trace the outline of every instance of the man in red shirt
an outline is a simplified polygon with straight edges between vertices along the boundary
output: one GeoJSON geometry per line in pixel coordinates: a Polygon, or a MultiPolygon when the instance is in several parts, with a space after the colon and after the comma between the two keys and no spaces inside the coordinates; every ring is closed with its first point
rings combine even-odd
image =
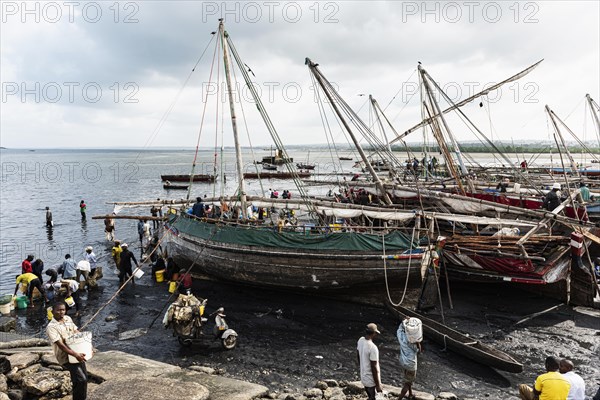
{"type": "Polygon", "coordinates": [[[32,269],[31,261],[35,260],[33,255],[28,255],[26,259],[22,262],[22,274],[28,273],[32,273],[33,272],[32,269]]]}

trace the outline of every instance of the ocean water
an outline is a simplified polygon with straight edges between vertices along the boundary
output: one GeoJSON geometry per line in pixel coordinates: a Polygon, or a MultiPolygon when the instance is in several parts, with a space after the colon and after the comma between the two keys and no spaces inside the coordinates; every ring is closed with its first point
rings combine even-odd
{"type": "MultiPolygon", "coordinates": [[[[14,289],[14,277],[19,274],[22,260],[30,253],[43,260],[45,269],[62,262],[67,252],[77,261],[81,260],[86,246],[92,246],[102,265],[110,264],[110,244],[105,240],[103,220],[92,220],[91,216],[110,214],[114,208],[109,202],[163,199],[179,199],[187,195],[187,191],[165,191],[162,186],[160,174],[189,174],[194,156],[193,150],[20,150],[2,149],[0,155],[1,172],[0,183],[0,294],[12,293],[14,289]],[[45,228],[45,206],[49,206],[53,214],[54,228],[45,228]],[[80,217],[79,204],[82,199],[87,203],[87,219],[83,222],[80,217]]],[[[218,158],[218,171],[223,170],[228,180],[223,184],[194,183],[191,197],[233,194],[237,186],[234,149],[226,149],[218,158]]],[[[296,161],[317,162],[322,173],[329,173],[340,166],[331,162],[331,157],[327,151],[314,152],[305,149],[292,152],[296,161]]],[[[116,220],[116,238],[133,244],[137,254],[139,243],[135,220],[116,220]]],[[[264,181],[262,185],[255,180],[246,182],[246,192],[250,195],[266,194],[270,188],[295,190],[291,181],[264,181]]],[[[213,173],[215,156],[212,150],[199,151],[195,173],[213,173]]],[[[245,172],[254,170],[253,160],[270,154],[269,149],[250,150],[246,149],[244,153],[245,172]]],[[[149,207],[123,210],[120,214],[150,215],[149,207]]],[[[353,161],[344,161],[346,167],[350,168],[353,161]]]]}
{"type": "MultiPolygon", "coordinates": [[[[13,293],[15,275],[19,274],[21,261],[29,254],[42,259],[46,268],[62,263],[65,254],[69,253],[77,261],[81,260],[85,246],[92,246],[102,265],[110,264],[110,244],[105,240],[103,220],[92,220],[91,216],[110,214],[114,206],[108,203],[118,201],[136,201],[160,199],[180,199],[188,194],[184,191],[165,191],[162,186],[160,174],[190,174],[194,150],[22,150],[2,149],[0,153],[1,174],[0,181],[0,294],[13,293]],[[51,207],[55,226],[50,230],[45,227],[45,206],[51,207]],[[81,221],[78,204],[83,198],[87,205],[87,220],[81,221]]],[[[310,186],[309,192],[323,194],[330,189],[336,189],[338,180],[343,178],[336,173],[344,171],[349,176],[357,171],[352,168],[355,161],[339,161],[338,156],[349,156],[357,160],[359,154],[346,150],[335,152],[325,148],[295,148],[287,150],[295,162],[308,162],[317,164],[312,178],[330,182],[330,185],[310,186]]],[[[229,148],[217,154],[217,174],[222,170],[228,179],[222,187],[219,179],[215,184],[195,183],[190,197],[229,195],[234,193],[237,187],[234,149],[229,148]]],[[[277,180],[251,181],[246,181],[246,192],[250,195],[268,194],[269,189],[296,191],[293,182],[277,180]]],[[[116,234],[118,239],[133,243],[136,251],[139,245],[135,220],[116,220],[116,234]]],[[[196,173],[214,173],[214,150],[201,150],[198,155],[196,173]]],[[[269,148],[243,150],[244,171],[256,171],[253,161],[272,153],[269,148]]],[[[495,163],[492,154],[473,154],[472,158],[482,165],[495,163]]],[[[121,214],[150,215],[149,208],[124,209],[121,214]]],[[[535,160],[537,165],[550,165],[550,156],[543,155],[535,160]]],[[[398,152],[397,157],[402,161],[407,154],[398,152]]],[[[524,154],[525,159],[532,160],[532,154],[524,154]]]]}

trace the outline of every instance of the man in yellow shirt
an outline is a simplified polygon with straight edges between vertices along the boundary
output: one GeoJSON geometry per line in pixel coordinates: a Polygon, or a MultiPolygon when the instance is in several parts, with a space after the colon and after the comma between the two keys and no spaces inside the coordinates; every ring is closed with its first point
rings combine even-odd
{"type": "Polygon", "coordinates": [[[31,273],[25,273],[20,275],[16,276],[16,285],[14,295],[16,295],[20,284],[23,283],[27,286],[27,294],[29,301],[29,307],[32,308],[34,307],[32,299],[33,295],[33,291],[36,287],[48,302],[45,291],[39,278],[35,274],[31,273]]]}
{"type": "Polygon", "coordinates": [[[559,360],[555,357],[551,356],[546,358],[545,365],[547,372],[537,377],[533,388],[523,384],[519,385],[519,392],[521,400],[566,400],[569,392],[570,386],[569,381],[562,376],[559,371],[559,360]]]}

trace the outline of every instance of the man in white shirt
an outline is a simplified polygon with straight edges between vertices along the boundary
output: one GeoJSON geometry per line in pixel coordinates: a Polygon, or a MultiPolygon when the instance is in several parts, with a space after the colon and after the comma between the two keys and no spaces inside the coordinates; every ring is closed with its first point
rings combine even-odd
{"type": "Polygon", "coordinates": [[[379,357],[379,352],[377,346],[373,343],[373,339],[380,333],[376,324],[372,323],[367,325],[365,336],[359,339],[357,345],[357,354],[360,367],[360,376],[369,400],[375,400],[376,392],[382,392],[382,387],[380,378],[379,357]]]}
{"type": "Polygon", "coordinates": [[[567,400],[585,400],[585,383],[581,376],[580,376],[574,372],[573,373],[574,365],[571,361],[566,359],[561,359],[559,366],[559,370],[563,377],[570,382],[570,387],[568,395],[567,400]]]}
{"type": "Polygon", "coordinates": [[[73,388],[72,396],[73,400],[85,400],[87,396],[87,372],[85,364],[85,354],[73,351],[66,343],[67,338],[78,332],[78,329],[70,317],[65,315],[66,311],[66,306],[62,301],[54,305],[52,310],[53,314],[53,318],[48,325],[46,329],[47,336],[52,344],[53,351],[58,362],[61,366],[69,371],[73,388]],[[69,363],[69,354],[77,359],[78,363],[69,363]]]}

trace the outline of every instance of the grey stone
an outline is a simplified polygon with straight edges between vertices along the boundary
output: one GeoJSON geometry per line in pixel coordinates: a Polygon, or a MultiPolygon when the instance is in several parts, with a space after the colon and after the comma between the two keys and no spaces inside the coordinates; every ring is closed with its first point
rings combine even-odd
{"type": "Polygon", "coordinates": [[[39,361],[39,356],[40,355],[28,352],[23,353],[19,353],[13,354],[7,357],[7,360],[10,362],[11,368],[23,369],[39,361]]]}
{"type": "Polygon", "coordinates": [[[456,395],[450,392],[440,392],[437,397],[437,399],[444,400],[457,400],[457,399],[456,395]]]}
{"type": "Polygon", "coordinates": [[[24,391],[20,389],[10,389],[7,394],[10,400],[22,400],[24,396],[24,391]]]}
{"type": "Polygon", "coordinates": [[[0,392],[4,392],[3,393],[7,392],[8,388],[8,385],[6,376],[2,374],[0,374],[0,392]]]}
{"type": "Polygon", "coordinates": [[[0,374],[4,374],[8,373],[11,369],[11,366],[9,360],[4,355],[0,355],[0,374]]]}
{"type": "Polygon", "coordinates": [[[7,378],[12,381],[20,385],[25,377],[36,373],[40,370],[41,366],[40,364],[34,364],[26,368],[17,371],[15,367],[11,373],[7,374],[7,378]]]}
{"type": "Polygon", "coordinates": [[[215,369],[214,369],[210,367],[193,365],[193,366],[188,367],[188,369],[199,372],[211,375],[215,373],[215,369]]]}
{"type": "Polygon", "coordinates": [[[117,315],[111,314],[109,315],[105,318],[106,323],[107,322],[110,322],[115,320],[117,319],[117,315]]]}
{"type": "Polygon", "coordinates": [[[41,396],[53,390],[57,390],[66,385],[65,384],[65,380],[70,380],[68,373],[53,371],[49,372],[43,372],[30,375],[24,378],[22,382],[22,387],[27,392],[37,396],[41,396]]]}
{"type": "Polygon", "coordinates": [[[310,388],[312,389],[308,389],[302,394],[308,398],[316,398],[320,399],[323,397],[323,393],[321,389],[317,388],[310,388]]]}
{"type": "Polygon", "coordinates": [[[333,387],[324,391],[324,398],[330,400],[344,400],[346,399],[346,395],[344,393],[342,388],[338,387],[333,387]]]}
{"type": "Polygon", "coordinates": [[[41,360],[42,364],[46,366],[55,365],[59,365],[59,364],[54,354],[44,354],[43,356],[42,354],[41,360]]]}
{"type": "Polygon", "coordinates": [[[315,389],[316,388],[323,390],[326,390],[329,386],[326,382],[322,381],[318,381],[315,385],[315,389]]]}
{"type": "Polygon", "coordinates": [[[413,390],[413,394],[415,395],[416,399],[417,400],[435,400],[435,396],[429,393],[418,391],[413,390]]]}
{"type": "Polygon", "coordinates": [[[0,316],[0,332],[10,332],[15,330],[16,326],[16,318],[8,316],[0,316]]]}
{"type": "Polygon", "coordinates": [[[151,360],[117,351],[109,351],[103,352],[95,353],[93,358],[86,363],[87,370],[90,375],[101,380],[107,380],[118,379],[125,376],[133,378],[139,376],[148,378],[152,377],[156,377],[166,373],[181,371],[179,367],[151,360]]]}
{"type": "Polygon", "coordinates": [[[111,379],[101,384],[88,396],[88,400],[122,400],[124,393],[129,399],[161,400],[169,398],[179,398],[189,400],[207,400],[209,397],[209,391],[203,386],[194,382],[187,382],[183,384],[177,380],[166,378],[157,379],[153,378],[144,378],[139,376],[132,380],[129,378],[111,379]]]}
{"type": "Polygon", "coordinates": [[[10,399],[7,393],[4,392],[0,392],[0,400],[10,400],[10,399]]]}
{"type": "Polygon", "coordinates": [[[330,387],[336,387],[340,386],[338,382],[336,380],[332,379],[326,379],[322,381],[324,382],[330,387]]]}
{"type": "Polygon", "coordinates": [[[357,394],[361,394],[365,393],[364,390],[364,385],[359,381],[356,381],[352,382],[347,382],[347,383],[344,389],[344,393],[352,395],[357,394]]]}
{"type": "Polygon", "coordinates": [[[193,371],[188,371],[180,369],[179,371],[171,372],[161,375],[161,380],[163,377],[177,380],[182,383],[193,382],[199,383],[209,389],[211,399],[244,400],[249,400],[262,397],[269,392],[266,387],[248,382],[238,380],[215,375],[209,375],[193,371]]]}

